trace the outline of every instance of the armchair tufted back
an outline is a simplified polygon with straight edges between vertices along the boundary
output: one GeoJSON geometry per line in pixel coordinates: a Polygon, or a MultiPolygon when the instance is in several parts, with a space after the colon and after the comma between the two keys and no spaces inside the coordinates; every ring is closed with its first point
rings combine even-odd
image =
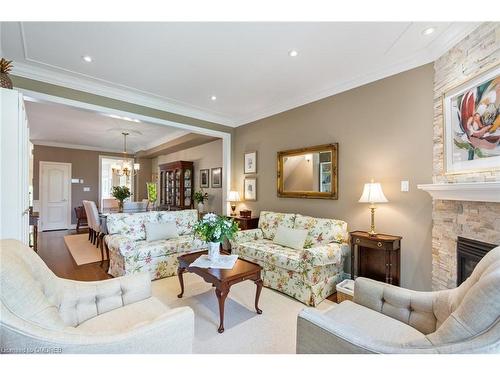
{"type": "Polygon", "coordinates": [[[57,278],[34,251],[23,246],[20,242],[13,240],[2,240],[0,246],[1,273],[0,271],[1,284],[0,295],[2,304],[15,315],[44,327],[49,328],[63,328],[65,325],[59,315],[57,305],[57,278]]]}
{"type": "Polygon", "coordinates": [[[445,343],[460,341],[473,337],[489,329],[500,322],[500,246],[489,251],[477,265],[469,278],[458,287],[449,291],[437,292],[434,304],[434,311],[437,322],[437,331],[427,337],[435,345],[445,343]]]}
{"type": "Polygon", "coordinates": [[[361,277],[356,279],[355,284],[354,302],[360,304],[405,323],[424,333],[432,344],[437,345],[461,342],[490,331],[498,325],[500,320],[500,246],[485,254],[487,255],[478,263],[470,277],[461,285],[455,289],[433,292],[419,292],[397,287],[361,277]]]}
{"type": "Polygon", "coordinates": [[[1,240],[0,245],[0,257],[1,265],[0,280],[1,284],[0,295],[2,306],[24,321],[28,321],[45,328],[60,330],[68,326],[76,327],[83,322],[98,315],[121,307],[127,304],[142,300],[151,296],[149,273],[145,273],[132,275],[111,280],[92,282],[78,282],[58,278],[45,264],[37,254],[17,240],[1,240]]]}

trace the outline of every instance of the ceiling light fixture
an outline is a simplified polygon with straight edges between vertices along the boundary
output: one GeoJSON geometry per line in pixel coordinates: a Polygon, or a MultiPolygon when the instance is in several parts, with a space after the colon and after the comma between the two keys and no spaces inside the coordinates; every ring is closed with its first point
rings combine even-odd
{"type": "MultiPolygon", "coordinates": [[[[141,167],[139,163],[132,163],[128,161],[127,156],[128,158],[126,144],[126,137],[131,134],[125,131],[122,134],[124,138],[124,143],[123,160],[119,161],[112,165],[112,172],[118,176],[122,177],[120,176],[132,177],[136,176],[141,167]]],[[[135,160],[135,155],[134,158],[135,160]]]]}
{"type": "Polygon", "coordinates": [[[92,57],[88,55],[84,55],[83,57],[82,55],[82,58],[85,62],[90,63],[93,61],[92,57]]]}
{"type": "Polygon", "coordinates": [[[212,95],[210,99],[213,101],[217,100],[217,97],[214,95],[212,95]]]}
{"type": "Polygon", "coordinates": [[[427,36],[428,35],[432,35],[430,34],[434,33],[435,29],[434,27],[431,27],[424,29],[422,32],[423,35],[427,36]]]}
{"type": "Polygon", "coordinates": [[[290,50],[289,52],[289,56],[292,57],[296,57],[298,55],[298,51],[296,50],[290,50]]]}

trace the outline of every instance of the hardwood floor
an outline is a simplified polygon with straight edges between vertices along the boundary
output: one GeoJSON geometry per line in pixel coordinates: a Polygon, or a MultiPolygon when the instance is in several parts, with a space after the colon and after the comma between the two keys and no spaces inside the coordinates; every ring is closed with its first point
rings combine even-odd
{"type": "Polygon", "coordinates": [[[83,281],[96,281],[111,278],[106,272],[107,261],[101,266],[100,262],[82,265],[78,266],[68,250],[64,241],[64,236],[77,233],[73,230],[63,230],[61,231],[40,232],[38,236],[38,254],[47,265],[57,276],[68,279],[83,281]]]}

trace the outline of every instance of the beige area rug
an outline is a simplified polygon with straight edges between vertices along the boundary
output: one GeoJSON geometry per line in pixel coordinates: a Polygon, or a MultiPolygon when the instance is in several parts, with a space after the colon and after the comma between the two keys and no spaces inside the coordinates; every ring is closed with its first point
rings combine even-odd
{"type": "MultiPolygon", "coordinates": [[[[170,307],[189,306],[194,310],[195,318],[195,336],[193,348],[193,353],[231,353],[248,354],[252,353],[265,354],[294,354],[296,347],[296,323],[298,312],[307,306],[285,295],[264,287],[260,297],[259,306],[263,311],[263,315],[257,315],[254,308],[254,301],[256,288],[254,282],[246,281],[232,286],[229,294],[225,302],[225,319],[224,324],[225,330],[221,335],[217,331],[219,320],[218,303],[214,288],[200,277],[190,273],[184,273],[185,292],[183,298],[177,298],[180,288],[177,276],[158,280],[153,282],[153,295],[170,307]]],[[[318,306],[318,310],[325,310],[335,303],[325,300],[318,306]]]]}
{"type": "MultiPolygon", "coordinates": [[[[70,253],[77,264],[80,265],[97,262],[101,262],[101,250],[91,243],[88,239],[88,233],[83,234],[73,235],[64,236],[64,240],[67,247],[70,253]]],[[[107,259],[106,253],[104,251],[104,258],[107,259]]]]}

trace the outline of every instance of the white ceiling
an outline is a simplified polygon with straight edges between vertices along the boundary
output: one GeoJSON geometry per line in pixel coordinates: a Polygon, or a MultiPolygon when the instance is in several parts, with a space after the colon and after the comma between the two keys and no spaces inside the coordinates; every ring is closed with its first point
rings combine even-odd
{"type": "Polygon", "coordinates": [[[3,55],[15,60],[14,74],[49,82],[227,125],[236,126],[286,110],[433,61],[475,28],[479,23],[393,22],[365,23],[353,22],[309,23],[88,23],[23,22],[19,23],[1,23],[3,55]],[[437,28],[433,34],[426,36],[421,31],[430,26],[437,28]],[[84,63],[82,55],[91,55],[93,63],[84,63]],[[287,54],[293,48],[300,53],[293,59],[287,54]],[[209,99],[213,95],[217,96],[216,102],[209,99]]]}
{"type": "Polygon", "coordinates": [[[136,152],[149,149],[188,133],[176,128],[142,122],[134,122],[110,117],[106,114],[54,103],[42,102],[27,100],[26,107],[30,130],[30,139],[34,144],[114,152],[123,152],[123,136],[121,132],[125,130],[131,133],[127,138],[127,151],[136,152]]]}

